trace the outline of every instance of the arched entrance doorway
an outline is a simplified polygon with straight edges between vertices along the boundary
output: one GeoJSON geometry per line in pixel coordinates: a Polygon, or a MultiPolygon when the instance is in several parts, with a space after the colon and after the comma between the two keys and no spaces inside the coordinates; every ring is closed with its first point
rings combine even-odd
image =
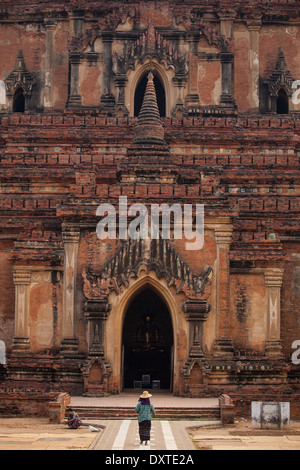
{"type": "Polygon", "coordinates": [[[145,287],[132,301],[127,310],[124,323],[122,340],[123,346],[123,388],[134,388],[136,382],[142,381],[143,376],[150,376],[149,385],[149,389],[153,386],[160,386],[161,389],[172,390],[173,356],[173,327],[170,313],[167,306],[151,287],[145,287]]]}

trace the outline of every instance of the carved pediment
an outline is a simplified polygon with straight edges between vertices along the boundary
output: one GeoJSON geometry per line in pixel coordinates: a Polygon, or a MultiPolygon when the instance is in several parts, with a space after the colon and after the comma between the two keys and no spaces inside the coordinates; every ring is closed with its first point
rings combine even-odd
{"type": "Polygon", "coordinates": [[[147,29],[143,32],[141,36],[133,42],[129,40],[125,42],[124,52],[122,56],[115,54],[114,59],[114,71],[117,76],[126,74],[129,68],[135,69],[136,61],[143,63],[150,58],[156,58],[159,63],[163,63],[166,68],[172,67],[175,72],[175,76],[183,77],[187,77],[189,70],[189,63],[187,54],[183,55],[179,52],[178,48],[174,47],[173,42],[164,37],[151,22],[147,29]]]}
{"type": "Polygon", "coordinates": [[[291,95],[293,91],[292,89],[292,85],[295,80],[292,75],[288,68],[282,48],[280,48],[278,57],[276,67],[272,74],[271,74],[269,78],[264,81],[268,88],[270,95],[276,97],[278,92],[281,87],[285,88],[288,94],[291,95]]]}
{"type": "Polygon", "coordinates": [[[212,275],[212,267],[205,267],[200,274],[194,274],[189,265],[179,254],[169,241],[161,239],[157,240],[133,240],[129,239],[121,248],[111,261],[107,263],[101,273],[91,272],[88,268],[83,271],[84,285],[84,293],[87,299],[92,299],[107,298],[110,292],[114,290],[119,293],[122,286],[128,287],[130,278],[138,278],[141,269],[143,268],[148,273],[154,271],[158,279],[164,278],[167,282],[169,286],[175,286],[177,293],[184,292],[188,298],[207,299],[210,293],[210,282],[212,275]]]}
{"type": "Polygon", "coordinates": [[[33,87],[35,83],[34,79],[30,72],[26,68],[25,63],[22,51],[19,51],[15,65],[13,70],[5,80],[6,90],[7,96],[11,97],[14,93],[17,88],[21,87],[26,95],[30,96],[32,92],[33,87]]]}
{"type": "Polygon", "coordinates": [[[112,371],[111,366],[107,360],[103,357],[92,357],[84,363],[81,370],[82,370],[84,376],[89,376],[90,371],[94,364],[99,364],[103,373],[105,377],[110,375],[112,371]]]}

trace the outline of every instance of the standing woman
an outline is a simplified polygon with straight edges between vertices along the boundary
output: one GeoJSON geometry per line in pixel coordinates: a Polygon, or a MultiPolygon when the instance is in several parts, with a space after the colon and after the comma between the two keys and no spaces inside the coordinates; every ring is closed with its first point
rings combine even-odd
{"type": "Polygon", "coordinates": [[[156,415],[154,407],[150,402],[152,395],[145,391],[144,391],[140,398],[135,410],[136,413],[138,413],[139,430],[140,438],[140,442],[142,445],[144,441],[147,446],[150,440],[151,422],[151,416],[155,417],[156,415]]]}

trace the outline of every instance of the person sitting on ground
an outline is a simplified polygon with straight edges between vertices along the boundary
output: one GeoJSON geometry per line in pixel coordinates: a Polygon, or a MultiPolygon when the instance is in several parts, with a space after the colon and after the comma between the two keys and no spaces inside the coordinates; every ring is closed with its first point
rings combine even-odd
{"type": "Polygon", "coordinates": [[[70,408],[66,411],[68,411],[68,416],[67,420],[68,426],[70,429],[78,429],[81,425],[82,424],[78,414],[71,409],[73,408],[70,408]]]}

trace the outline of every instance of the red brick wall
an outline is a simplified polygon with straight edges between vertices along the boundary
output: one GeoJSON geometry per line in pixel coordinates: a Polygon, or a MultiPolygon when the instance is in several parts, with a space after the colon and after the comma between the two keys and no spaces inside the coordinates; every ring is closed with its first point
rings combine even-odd
{"type": "MultiPolygon", "coordinates": [[[[97,204],[103,202],[117,203],[119,195],[127,195],[129,205],[133,202],[204,203],[208,216],[215,219],[225,214],[234,220],[233,242],[230,250],[231,276],[230,293],[225,285],[220,305],[222,312],[228,309],[228,316],[222,315],[220,326],[228,327],[237,350],[248,349],[261,354],[265,351],[263,334],[254,334],[263,322],[258,311],[264,300],[263,275],[251,274],[251,267],[262,268],[279,265],[285,268],[282,292],[282,337],[285,356],[289,360],[291,342],[299,337],[299,198],[300,123],[296,116],[247,115],[250,105],[249,58],[250,36],[246,21],[253,12],[253,5],[247,1],[240,2],[239,10],[242,14],[234,26],[234,38],[230,48],[234,54],[234,94],[240,115],[234,116],[235,112],[222,117],[168,118],[163,120],[167,142],[170,147],[170,162],[177,166],[181,179],[175,184],[140,182],[133,184],[123,184],[117,176],[118,165],[127,163],[126,149],[132,140],[137,119],[107,117],[91,107],[99,105],[102,91],[103,58],[98,39],[99,55],[97,66],[82,61],[79,87],[84,108],[79,111],[66,108],[69,84],[69,47],[73,34],[68,5],[51,2],[47,5],[36,1],[1,2],[1,16],[11,12],[22,17],[22,22],[0,23],[0,79],[4,80],[14,67],[18,51],[22,48],[27,69],[43,84],[46,48],[46,35],[44,16],[58,20],[53,33],[52,99],[54,108],[45,113],[1,114],[0,165],[1,196],[0,200],[1,234],[12,239],[0,242],[0,332],[9,348],[14,334],[14,287],[12,277],[12,264],[61,267],[63,263],[63,247],[61,243],[61,221],[94,221],[97,204]],[[13,247],[15,236],[27,245],[13,247]],[[45,249],[37,248],[45,242],[45,249]]],[[[85,19],[94,17],[93,27],[87,20],[82,28],[87,34],[78,47],[90,47],[102,26],[127,30],[139,18],[141,27],[154,26],[165,28],[175,25],[182,33],[181,46],[194,66],[198,61],[191,43],[185,40],[185,29],[193,28],[203,13],[209,13],[210,2],[204,0],[195,6],[164,1],[158,10],[153,2],[146,2],[133,20],[135,4],[127,18],[128,8],[118,2],[113,3],[114,11],[105,24],[106,18],[93,2],[85,19]],[[121,19],[115,20],[121,11],[121,19]]],[[[259,42],[259,71],[263,78],[275,69],[280,45],[284,51],[287,65],[295,79],[300,79],[300,33],[292,19],[298,16],[299,2],[290,1],[256,2],[256,11],[265,14],[259,42]],[[287,24],[266,24],[268,16],[272,17],[285,15],[287,24]]],[[[61,340],[62,302],[62,282],[35,285],[31,290],[30,329],[33,351],[37,353],[49,348],[58,350],[61,340]],[[43,339],[39,333],[43,321],[50,330],[43,339]]],[[[87,266],[100,271],[117,250],[117,243],[100,243],[95,234],[95,228],[83,229],[79,248],[76,316],[80,351],[87,352],[86,325],[83,312],[82,271],[87,266]]],[[[219,17],[211,12],[211,45],[203,37],[197,51],[213,52],[213,60],[199,63],[198,89],[201,105],[210,106],[220,83],[220,63],[215,56],[219,50],[216,43],[220,26],[219,17]]],[[[216,258],[216,246],[210,231],[202,253],[184,252],[184,240],[174,244],[195,273],[199,273],[203,266],[214,266],[216,258]]],[[[224,0],[219,7],[226,10],[232,4],[224,0]]],[[[39,104],[43,104],[43,90],[40,89],[39,104]]],[[[171,82],[174,73],[166,65],[171,82]]],[[[193,74],[192,86],[198,78],[193,74]]]]}
{"type": "Polygon", "coordinates": [[[300,341],[300,319],[299,310],[300,288],[300,249],[298,243],[285,243],[284,247],[288,257],[288,261],[285,265],[285,269],[283,281],[282,294],[282,321],[281,328],[283,341],[283,345],[286,356],[290,358],[294,351],[291,347],[293,342],[297,340],[300,341]]]}
{"type": "Polygon", "coordinates": [[[5,342],[7,351],[10,350],[14,333],[14,321],[15,315],[14,311],[15,299],[15,288],[13,282],[13,267],[10,258],[10,252],[13,248],[13,242],[9,240],[5,241],[1,239],[0,244],[0,261],[1,265],[0,276],[0,340],[5,342]]]}

